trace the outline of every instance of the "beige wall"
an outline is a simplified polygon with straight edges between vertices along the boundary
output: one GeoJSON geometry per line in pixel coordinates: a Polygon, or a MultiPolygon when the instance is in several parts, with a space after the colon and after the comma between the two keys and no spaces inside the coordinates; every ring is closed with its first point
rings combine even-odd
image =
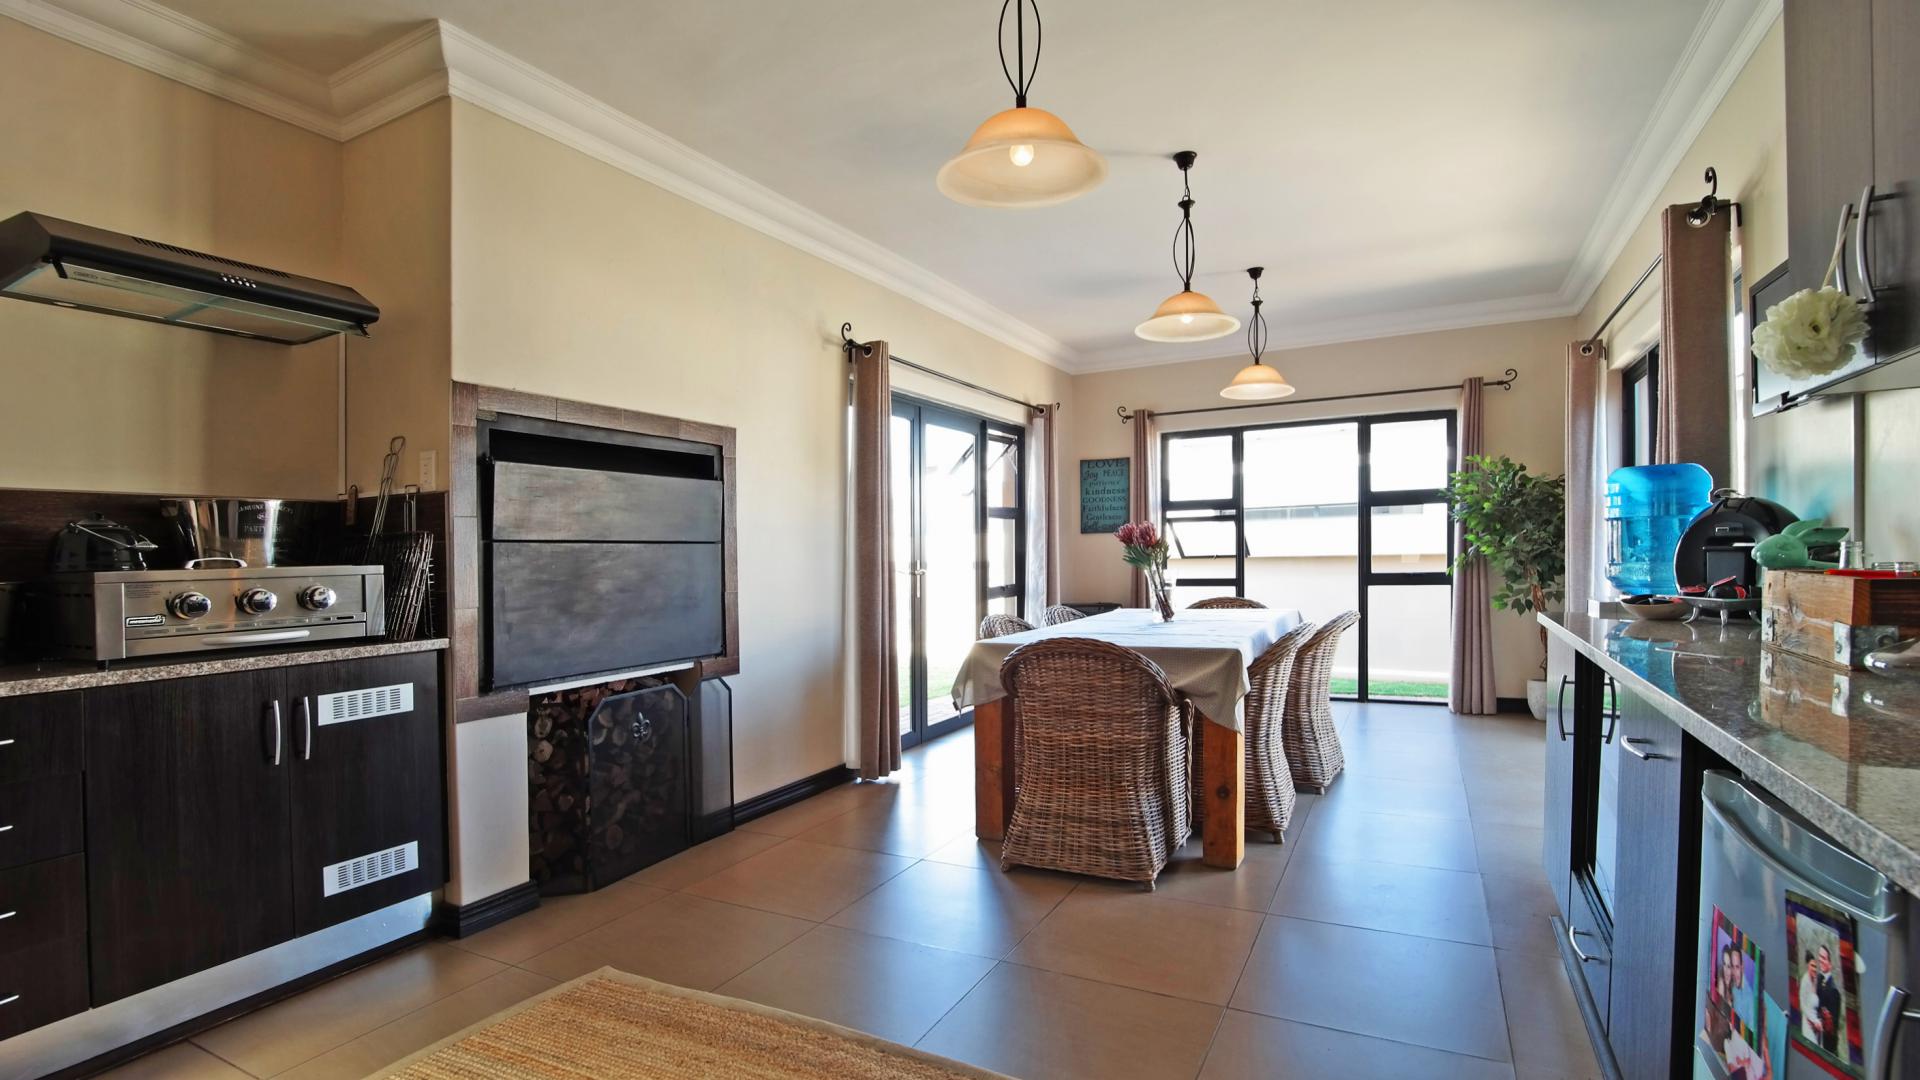
{"type": "MultiPolygon", "coordinates": [[[[738,429],[742,675],[735,681],[736,789],[743,799],[843,761],[845,381],[837,328],[850,320],[862,338],[887,338],[898,354],[1031,400],[1069,400],[1066,375],[888,291],[477,107],[452,105],[453,378],[731,426],[738,429]]],[[[896,368],[897,387],[1004,418],[1019,410],[896,368]]]]}
{"type": "MultiPolygon", "coordinates": [[[[337,342],[330,340],[293,348],[0,298],[0,486],[331,498],[337,487],[337,342]]],[[[5,166],[0,169],[0,218],[29,210],[324,278],[338,277],[337,229],[342,210],[339,144],[0,17],[0,129],[6,136],[5,166]]]]}
{"type": "Polygon", "coordinates": [[[371,337],[348,339],[348,478],[365,492],[377,490],[381,467],[393,435],[408,440],[394,480],[397,485],[422,482],[421,452],[435,454],[434,476],[421,486],[434,491],[447,488],[451,395],[451,102],[443,98],[353,140],[343,147],[344,216],[341,230],[343,274],[384,309],[371,337]]]}
{"type": "MultiPolygon", "coordinates": [[[[1239,412],[1168,418],[1160,425],[1163,431],[1455,407],[1459,396],[1454,392],[1319,404],[1303,401],[1315,397],[1459,382],[1470,375],[1497,376],[1509,366],[1521,373],[1512,391],[1490,391],[1486,398],[1487,452],[1508,455],[1540,472],[1560,473],[1563,454],[1564,349],[1573,334],[1569,320],[1553,319],[1379,339],[1284,351],[1267,358],[1296,386],[1300,403],[1239,412]]],[[[1067,486],[1061,508],[1067,566],[1066,597],[1076,600],[1125,600],[1127,573],[1109,536],[1078,534],[1078,460],[1124,456],[1130,453],[1132,429],[1115,418],[1115,406],[1169,410],[1227,404],[1217,392],[1246,361],[1242,353],[1217,359],[1085,375],[1075,378],[1071,408],[1077,424],[1061,452],[1060,467],[1067,486]]],[[[1537,677],[1540,641],[1524,619],[1500,613],[1494,622],[1498,694],[1523,696],[1527,678],[1537,677]]]]}

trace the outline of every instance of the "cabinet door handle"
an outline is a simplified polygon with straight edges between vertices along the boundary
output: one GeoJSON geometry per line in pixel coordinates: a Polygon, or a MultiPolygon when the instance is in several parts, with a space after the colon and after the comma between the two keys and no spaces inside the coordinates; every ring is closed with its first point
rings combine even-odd
{"type": "MultiPolygon", "coordinates": [[[[1848,225],[1854,220],[1854,205],[1848,202],[1842,208],[1833,245],[1832,268],[1832,286],[1842,293],[1851,297],[1852,293],[1847,280],[1847,273],[1844,260],[1841,256],[1845,244],[1848,225]]],[[[1823,281],[1819,285],[1823,287],[1829,282],[1823,281]]]]}
{"type": "Polygon", "coordinates": [[[1905,1009],[1909,994],[1906,989],[1897,985],[1889,987],[1884,1000],[1872,1046],[1867,1073],[1868,1080],[1890,1080],[1893,1055],[1900,1026],[1906,1020],[1920,1020],[1920,1010],[1905,1009]]]}
{"type": "Polygon", "coordinates": [[[1862,294],[1861,299],[1864,304],[1871,305],[1876,302],[1876,297],[1867,245],[1868,222],[1874,197],[1874,185],[1870,183],[1865,186],[1860,198],[1855,219],[1854,247],[1855,265],[1862,294]]]}
{"type": "Polygon", "coordinates": [[[1,921],[17,916],[17,910],[0,913],[0,921],[1,921]]]}
{"type": "Polygon", "coordinates": [[[1590,932],[1577,930],[1570,925],[1567,929],[1567,937],[1569,945],[1576,957],[1583,963],[1604,963],[1604,958],[1586,954],[1580,948],[1577,942],[1577,937],[1582,935],[1591,936],[1590,932]]]}
{"type": "Polygon", "coordinates": [[[20,1000],[20,994],[14,994],[4,998],[0,998],[0,1006],[4,1006],[9,1005],[20,1000]]]}
{"type": "Polygon", "coordinates": [[[313,723],[311,698],[303,696],[300,701],[303,729],[303,736],[301,760],[310,760],[312,756],[313,742],[313,723]]]}
{"type": "Polygon", "coordinates": [[[14,745],[16,741],[14,738],[8,738],[4,739],[0,739],[0,747],[14,745]]]}
{"type": "Polygon", "coordinates": [[[1560,739],[1564,741],[1570,737],[1565,725],[1565,697],[1572,680],[1572,676],[1563,676],[1560,681],[1557,697],[1555,717],[1560,739]]]}
{"type": "Polygon", "coordinates": [[[280,702],[276,700],[271,703],[270,714],[272,729],[269,757],[269,765],[278,767],[281,763],[283,734],[282,715],[280,702]]]}
{"type": "Polygon", "coordinates": [[[1643,745],[1652,744],[1652,739],[1622,738],[1620,742],[1622,747],[1634,756],[1642,760],[1668,760],[1671,756],[1642,749],[1643,745]]]}

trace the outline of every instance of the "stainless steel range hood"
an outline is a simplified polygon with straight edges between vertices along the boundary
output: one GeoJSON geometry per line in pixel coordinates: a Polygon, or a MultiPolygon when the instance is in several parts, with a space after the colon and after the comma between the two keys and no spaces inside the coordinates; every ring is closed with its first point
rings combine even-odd
{"type": "Polygon", "coordinates": [[[362,333],[379,317],[379,309],[351,288],[172,245],[26,212],[0,222],[0,295],[287,344],[301,344],[339,333],[362,333]]]}

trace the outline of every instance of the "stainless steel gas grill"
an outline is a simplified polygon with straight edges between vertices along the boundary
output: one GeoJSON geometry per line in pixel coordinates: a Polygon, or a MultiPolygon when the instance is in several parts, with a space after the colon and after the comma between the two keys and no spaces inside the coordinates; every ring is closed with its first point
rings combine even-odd
{"type": "Polygon", "coordinates": [[[171,570],[81,572],[50,575],[44,582],[44,616],[49,622],[49,651],[57,657],[106,663],[126,659],[378,637],[385,632],[384,575],[380,566],[340,565],[335,566],[206,568],[171,570]]]}

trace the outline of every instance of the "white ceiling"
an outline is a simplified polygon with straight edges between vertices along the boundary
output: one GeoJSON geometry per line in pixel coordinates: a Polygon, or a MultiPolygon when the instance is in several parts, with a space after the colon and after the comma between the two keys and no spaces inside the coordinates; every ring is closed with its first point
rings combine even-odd
{"type": "Polygon", "coordinates": [[[1022,212],[958,206],[936,193],[933,173],[983,118],[1012,104],[993,49],[997,5],[989,0],[712,0],[696,4],[641,0],[167,0],[169,7],[316,75],[331,74],[436,17],[451,23],[951,282],[1064,345],[1068,366],[1087,369],[1233,352],[1235,339],[1185,347],[1144,345],[1130,332],[1177,283],[1168,254],[1180,181],[1166,154],[1192,147],[1200,264],[1196,285],[1244,317],[1249,264],[1267,266],[1263,292],[1276,344],[1345,338],[1568,312],[1582,304],[1609,256],[1595,223],[1619,214],[1619,189],[1646,172],[1678,72],[1718,64],[1706,27],[1735,0],[1380,0],[1362,5],[1310,0],[1041,0],[1047,38],[1031,103],[1056,111],[1113,166],[1104,186],[1069,205],[1022,212]]]}

